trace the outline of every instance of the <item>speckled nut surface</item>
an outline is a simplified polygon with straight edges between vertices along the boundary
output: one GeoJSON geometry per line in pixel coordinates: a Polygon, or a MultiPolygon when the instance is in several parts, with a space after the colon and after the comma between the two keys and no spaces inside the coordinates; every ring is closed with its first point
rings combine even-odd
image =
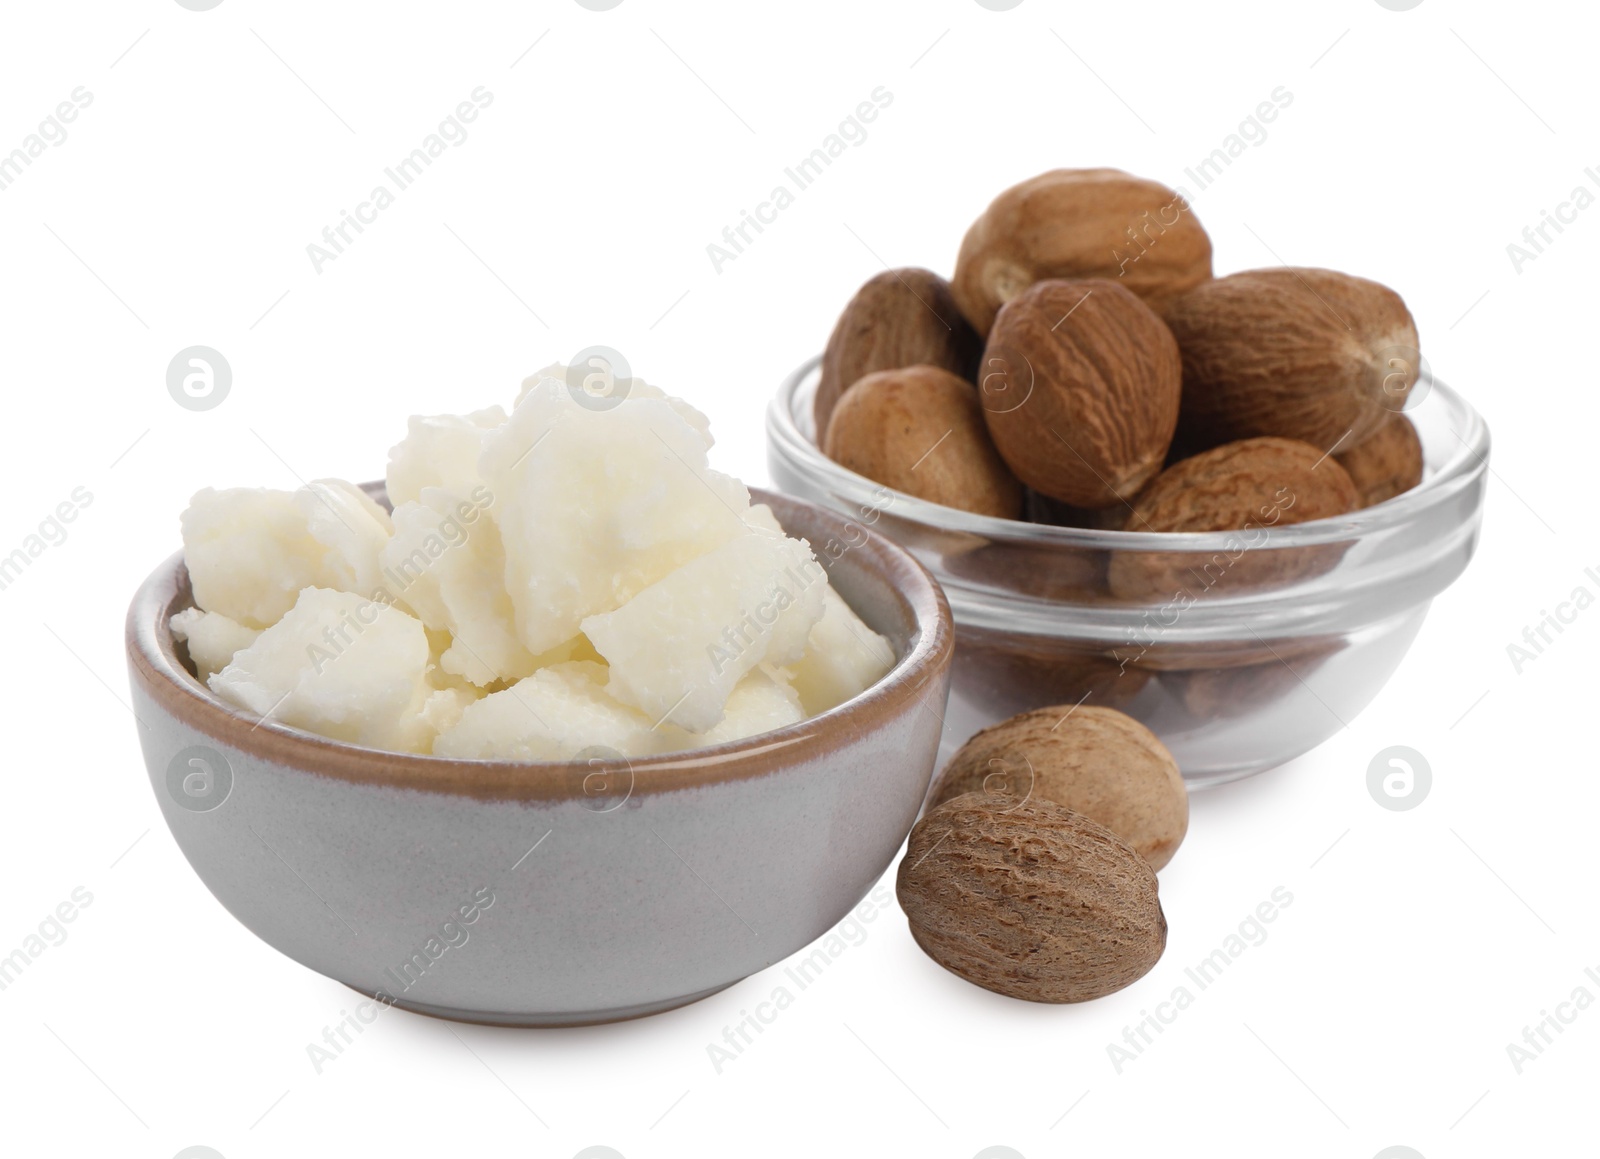
{"type": "Polygon", "coordinates": [[[1153,732],[1131,717],[1110,707],[1064,705],[1025,712],[978,732],[950,759],[931,797],[936,805],[965,793],[985,790],[1054,802],[1107,827],[1158,870],[1170,861],[1188,830],[1188,795],[1177,762],[1153,732]]]}
{"type": "Polygon", "coordinates": [[[871,373],[853,384],[835,406],[823,443],[824,453],[845,467],[886,486],[935,503],[980,514],[1015,519],[1021,513],[1022,489],[991,444],[974,386],[949,372],[930,365],[871,373]]]}
{"type": "Polygon", "coordinates": [[[1335,517],[1355,510],[1360,502],[1355,485],[1339,463],[1310,444],[1290,439],[1258,438],[1227,444],[1176,463],[1151,482],[1133,503],[1124,529],[1145,532],[1235,532],[1224,549],[1213,553],[1177,552],[1119,552],[1108,565],[1108,585],[1114,596],[1130,600],[1167,600],[1182,592],[1197,599],[1216,591],[1237,592],[1287,584],[1330,570],[1342,557],[1348,543],[1289,548],[1271,547],[1268,535],[1272,527],[1335,517]]]}
{"type": "Polygon", "coordinates": [[[1177,423],[1182,379],[1178,346],[1159,316],[1120,283],[1105,279],[1040,282],[1002,307],[986,345],[978,383],[984,416],[999,453],[1022,482],[1044,495],[1074,506],[1095,508],[1119,505],[1160,471],[1177,423]]]}
{"type": "Polygon", "coordinates": [[[897,894],[916,942],[940,965],[974,984],[1011,997],[1051,1003],[1083,1002],[1120,990],[1150,971],[1164,950],[1167,930],[1154,869],[1105,827],[1049,801],[975,792],[959,796],[931,810],[914,828],[897,879],[897,894]]]}
{"type": "Polygon", "coordinates": [[[1205,446],[1265,435],[1302,439],[1327,452],[1342,438],[1349,449],[1373,434],[1388,414],[1402,406],[1419,373],[1417,328],[1401,296],[1379,283],[1330,270],[1275,268],[1241,272],[1203,283],[1163,306],[1162,314],[1183,352],[1182,442],[1205,446]]]}
{"type": "Polygon", "coordinates": [[[815,424],[819,439],[826,430],[834,406],[845,390],[870,372],[924,364],[937,366],[964,378],[973,377],[983,343],[958,309],[945,279],[923,268],[885,270],[864,283],[846,306],[834,328],[824,354],[814,404],[815,424]]]}
{"type": "Polygon", "coordinates": [[[987,334],[999,308],[1038,281],[1053,278],[1112,277],[1152,304],[1183,292],[1211,277],[1212,244],[1184,197],[1161,184],[1113,169],[1060,169],[1044,173],[1003,191],[969,229],[961,246],[952,283],[955,300],[980,334],[987,334]]]}
{"type": "Polygon", "coordinates": [[[1344,514],[1355,509],[1360,500],[1354,484],[1342,466],[1309,443],[1283,438],[1257,438],[1230,443],[1179,462],[1162,473],[1135,500],[1123,528],[1130,531],[1199,532],[1242,529],[1254,522],[1266,526],[1298,523],[1344,514]]]}
{"type": "Polygon", "coordinates": [[[1334,457],[1345,469],[1357,487],[1361,507],[1370,507],[1410,490],[1421,482],[1423,473],[1423,454],[1417,430],[1404,414],[1394,413],[1374,434],[1354,448],[1336,453],[1334,457]]]}

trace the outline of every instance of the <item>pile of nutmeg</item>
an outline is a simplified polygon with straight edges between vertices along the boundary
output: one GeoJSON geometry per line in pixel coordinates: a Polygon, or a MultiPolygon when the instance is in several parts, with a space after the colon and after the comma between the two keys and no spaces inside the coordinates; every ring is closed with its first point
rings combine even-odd
{"type": "Polygon", "coordinates": [[[1188,803],[1185,785],[1173,756],[1147,727],[1113,708],[1067,705],[1030,711],[980,731],[951,759],[930,797],[932,807],[914,827],[898,873],[897,894],[915,940],[938,964],[971,982],[1009,996],[1042,1002],[1077,1002],[1100,997],[1127,986],[1150,971],[1165,950],[1167,926],[1159,900],[1156,872],[1172,858],[1187,831],[1188,803]]]}
{"type": "MultiPolygon", "coordinates": [[[[1401,410],[1423,370],[1415,325],[1401,297],[1381,284],[1329,270],[1281,267],[1212,277],[1212,243],[1182,195],[1116,170],[1054,170],[1001,193],[965,235],[951,282],[923,269],[892,269],[868,281],[848,304],[827,345],[814,402],[818,444],[832,460],[898,492],[981,515],[1108,531],[1224,532],[1335,517],[1388,500],[1421,483],[1424,462],[1417,431],[1401,410]]],[[[917,943],[941,965],[984,988],[1040,1002],[1077,1002],[1117,991],[1145,974],[1163,954],[1167,929],[1154,872],[1169,861],[1187,829],[1187,794],[1176,761],[1150,730],[1118,710],[1080,703],[1026,712],[976,734],[945,768],[899,868],[897,892],[917,943]]],[[[1112,597],[1142,602],[1168,598],[1189,582],[1195,560],[1182,553],[1116,553],[1104,581],[1112,597]]],[[[1230,585],[1280,583],[1333,567],[1341,552],[1292,548],[1228,567],[1230,585]]]]}
{"type": "MultiPolygon", "coordinates": [[[[1401,412],[1422,367],[1415,324],[1401,297],[1381,284],[1330,270],[1282,267],[1213,277],[1211,241],[1184,197],[1158,183],[1108,169],[1050,171],[1001,193],[966,233],[951,282],[922,269],[892,269],[869,280],[847,305],[827,345],[814,402],[818,443],[831,459],[897,491],[978,514],[1088,528],[1176,532],[1233,531],[1263,519],[1290,524],[1330,517],[1387,500],[1421,482],[1422,454],[1415,428],[1401,412]]],[[[1129,599],[1162,594],[1141,582],[1119,594],[1129,599]]]]}

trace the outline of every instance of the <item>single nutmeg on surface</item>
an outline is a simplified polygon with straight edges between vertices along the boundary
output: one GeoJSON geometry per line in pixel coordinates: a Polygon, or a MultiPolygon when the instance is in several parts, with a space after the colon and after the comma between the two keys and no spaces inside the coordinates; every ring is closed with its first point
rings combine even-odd
{"type": "Polygon", "coordinates": [[[883,271],[863,284],[846,306],[834,328],[824,354],[814,404],[815,428],[820,440],[834,407],[845,390],[868,373],[925,364],[936,366],[969,380],[973,377],[983,343],[958,309],[945,279],[925,269],[907,268],[883,271]]]}
{"type": "Polygon", "coordinates": [[[1047,172],[1002,192],[970,228],[962,243],[951,288],[956,301],[979,334],[988,334],[999,308],[1037,282],[1048,279],[1104,277],[1118,281],[1131,291],[1156,305],[1211,278],[1212,243],[1183,196],[1160,184],[1113,169],[1063,169],[1047,172]]]}
{"type": "Polygon", "coordinates": [[[949,372],[930,365],[870,373],[853,384],[836,404],[823,441],[823,453],[845,467],[893,489],[933,502],[983,515],[1017,519],[1021,511],[1023,489],[992,446],[974,386],[949,372]]]}
{"type": "Polygon", "coordinates": [[[1360,507],[1370,507],[1410,490],[1421,482],[1423,473],[1423,454],[1417,431],[1408,417],[1395,412],[1369,437],[1354,448],[1337,452],[1334,457],[1347,471],[1360,494],[1360,507]]]}
{"type": "Polygon", "coordinates": [[[1177,344],[1160,318],[1140,299],[1116,281],[1091,279],[1074,281],[1048,280],[1034,285],[1000,309],[979,368],[978,394],[989,431],[1001,456],[1024,484],[1047,497],[1081,508],[1105,508],[1132,498],[1161,468],[1178,419],[1182,369],[1177,344]]]}
{"type": "Polygon", "coordinates": [[[1178,342],[1183,359],[1182,442],[1203,448],[1246,438],[1271,436],[1304,440],[1324,451],[1357,447],[1403,406],[1422,366],[1416,326],[1401,296],[1381,284],[1327,269],[1277,268],[1237,273],[1202,284],[1164,305],[1162,315],[1178,342]]]}
{"type": "Polygon", "coordinates": [[[964,793],[980,791],[998,792],[1025,799],[1046,799],[1085,816],[1111,830],[1158,871],[1172,859],[1188,828],[1188,801],[1186,788],[1176,761],[1154,733],[1133,718],[1111,708],[1069,704],[1023,713],[978,732],[949,761],[932,794],[935,806],[964,793]]]}
{"type": "Polygon", "coordinates": [[[1167,929],[1154,869],[1110,830],[1051,801],[969,792],[930,810],[914,827],[897,875],[897,894],[915,940],[940,966],[977,985],[1008,996],[1039,1002],[1064,1003],[1091,1000],[1122,989],[1150,971],[1165,949],[1167,929]]]}
{"type": "Polygon", "coordinates": [[[1242,589],[1287,583],[1323,571],[1339,562],[1347,543],[1282,549],[1268,545],[1270,528],[1334,517],[1354,511],[1360,503],[1355,485],[1340,463],[1308,443],[1283,438],[1256,438],[1229,443],[1178,462],[1161,473],[1133,500],[1124,529],[1129,531],[1182,533],[1236,531],[1225,550],[1210,554],[1190,552],[1119,552],[1108,565],[1108,584],[1114,596],[1132,600],[1168,599],[1182,591],[1196,597],[1214,588],[1242,589]]]}

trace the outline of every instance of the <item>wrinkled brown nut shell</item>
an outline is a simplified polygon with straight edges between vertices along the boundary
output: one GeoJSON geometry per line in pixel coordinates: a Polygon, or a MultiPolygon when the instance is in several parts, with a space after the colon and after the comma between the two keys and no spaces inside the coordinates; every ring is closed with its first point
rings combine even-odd
{"type": "Polygon", "coordinates": [[[1397,413],[1391,415],[1376,432],[1353,449],[1341,451],[1334,456],[1352,478],[1360,496],[1360,507],[1370,507],[1410,490],[1421,482],[1423,474],[1423,452],[1416,429],[1407,416],[1397,413]]]}
{"type": "Polygon", "coordinates": [[[999,453],[1023,483],[1046,496],[1082,508],[1104,508],[1131,498],[1160,470],[1178,419],[1182,372],[1177,345],[1159,317],[1136,296],[1114,281],[1042,281],[1008,303],[1001,311],[990,335],[979,374],[979,393],[985,419],[999,453]]]}
{"type": "Polygon", "coordinates": [[[1063,170],[1049,171],[1002,192],[965,234],[952,283],[954,298],[979,334],[987,335],[1000,308],[1038,281],[1061,278],[1111,278],[1151,303],[1158,303],[1188,290],[1211,277],[1211,241],[1183,197],[1161,184],[1111,169],[1063,170]]]}
{"type": "Polygon", "coordinates": [[[1338,516],[1357,509],[1358,497],[1354,484],[1342,466],[1310,444],[1288,439],[1260,438],[1230,443],[1177,463],[1158,476],[1134,501],[1124,529],[1132,531],[1179,532],[1237,531],[1232,550],[1217,553],[1119,552],[1108,566],[1108,583],[1113,594],[1125,600],[1164,600],[1183,592],[1196,599],[1219,589],[1234,592],[1292,582],[1334,567],[1349,545],[1334,544],[1305,548],[1276,548],[1265,545],[1269,528],[1338,516]]]}
{"type": "Polygon", "coordinates": [[[1323,450],[1355,447],[1375,432],[1391,413],[1400,409],[1416,380],[1420,363],[1416,325],[1400,296],[1381,284],[1330,270],[1299,268],[1278,268],[1238,273],[1210,281],[1165,304],[1162,314],[1183,352],[1182,444],[1203,447],[1264,435],[1304,440],[1323,450]]]}
{"type": "Polygon", "coordinates": [[[846,389],[868,373],[923,364],[937,366],[969,380],[973,377],[983,343],[959,311],[946,280],[925,269],[909,268],[881,272],[862,285],[841,313],[823,355],[819,384],[814,399],[815,428],[819,435],[826,430],[833,407],[846,389]]]}
{"type": "Polygon", "coordinates": [[[1188,795],[1178,765],[1161,741],[1142,724],[1116,709],[1069,702],[1021,714],[978,732],[956,753],[941,775],[931,798],[935,806],[967,792],[990,791],[1018,797],[1046,799],[1087,817],[1111,830],[1158,871],[1172,859],[1188,828],[1188,795]]]}
{"type": "Polygon", "coordinates": [[[857,381],[843,394],[831,417],[823,443],[824,453],[839,464],[886,486],[935,503],[980,514],[1013,519],[1021,514],[1022,490],[991,444],[974,387],[947,371],[929,365],[875,372],[857,381]]]}
{"type": "Polygon", "coordinates": [[[1030,1001],[1060,1003],[1087,1001],[1120,990],[1150,971],[1165,949],[1167,930],[1154,869],[1110,830],[1053,802],[981,793],[961,795],[933,809],[914,828],[897,876],[897,894],[915,940],[938,964],[980,987],[1030,1001]]]}

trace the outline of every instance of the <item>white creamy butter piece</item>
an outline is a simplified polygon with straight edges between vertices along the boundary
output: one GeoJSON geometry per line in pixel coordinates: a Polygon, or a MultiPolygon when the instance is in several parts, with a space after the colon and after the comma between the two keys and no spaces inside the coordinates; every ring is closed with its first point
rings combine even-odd
{"type": "MultiPolygon", "coordinates": [[[[676,397],[638,377],[620,380],[602,375],[599,382],[591,384],[596,394],[608,397],[615,392],[627,397],[665,400],[687,423],[701,434],[707,450],[714,445],[709,418],[683,399],[676,397]]],[[[520,403],[540,382],[551,382],[563,389],[567,389],[568,367],[558,363],[544,368],[523,380],[516,402],[520,403]]],[[[599,374],[599,368],[595,367],[573,377],[581,390],[588,376],[599,374]]]]}
{"type": "Polygon", "coordinates": [[[893,667],[897,655],[888,640],[868,627],[830,585],[823,592],[824,615],[810,630],[804,656],[789,671],[790,681],[799,698],[807,716],[815,716],[851,699],[882,679],[893,667]]]}
{"type": "Polygon", "coordinates": [[[213,673],[225,667],[236,652],[251,645],[261,633],[259,629],[249,628],[221,614],[190,608],[174,614],[169,622],[170,630],[175,638],[186,643],[189,656],[195,665],[199,679],[203,682],[213,673]]]}
{"type": "Polygon", "coordinates": [[[436,690],[428,694],[420,709],[420,715],[431,736],[444,732],[456,725],[467,707],[481,699],[483,695],[478,691],[452,687],[436,690]]]}
{"type": "MultiPolygon", "coordinates": [[[[894,666],[896,655],[888,640],[867,626],[829,584],[823,591],[824,615],[810,630],[804,657],[794,666],[786,670],[807,716],[817,715],[848,700],[875,684],[894,666]]],[[[744,515],[749,524],[782,534],[782,529],[769,506],[755,503],[744,515]]]]}
{"type": "Polygon", "coordinates": [[[418,499],[397,505],[393,517],[394,533],[380,556],[384,586],[432,630],[450,632],[451,642],[438,659],[443,670],[480,686],[530,675],[537,666],[535,658],[522,644],[516,631],[513,605],[504,585],[505,559],[498,529],[490,513],[490,493],[481,485],[470,490],[424,486],[418,499]]]}
{"type": "Polygon", "coordinates": [[[564,383],[545,378],[528,389],[507,424],[489,433],[480,466],[492,494],[506,558],[505,582],[515,610],[519,637],[530,652],[539,653],[576,635],[586,617],[614,610],[679,567],[743,533],[749,493],[739,481],[708,468],[704,438],[665,399],[629,397],[609,409],[597,410],[574,402],[564,383]]]}
{"type": "MultiPolygon", "coordinates": [[[[782,536],[787,535],[768,504],[753,504],[743,513],[745,522],[760,531],[771,535],[782,536]]],[[[791,622],[780,625],[780,635],[785,639],[789,638],[788,633],[800,634],[806,631],[806,625],[800,622],[809,614],[806,610],[811,605],[807,604],[784,612],[791,622]]],[[[812,569],[807,572],[826,588],[828,582],[825,570],[812,569]]],[[[793,537],[810,548],[810,541],[797,537],[793,537]]]]}
{"type": "Polygon", "coordinates": [[[264,628],[275,622],[293,605],[300,590],[317,582],[323,548],[306,532],[305,521],[290,492],[255,488],[204,489],[195,494],[181,517],[185,559],[196,605],[254,628],[264,628]]]}
{"type": "MultiPolygon", "coordinates": [[[[449,631],[431,629],[425,626],[425,633],[429,643],[429,661],[427,676],[431,687],[435,689],[455,689],[470,692],[475,696],[481,695],[482,690],[460,676],[445,671],[440,663],[443,653],[453,645],[449,631]]],[[[395,606],[403,610],[407,610],[405,606],[397,602],[395,606]]]]}
{"type": "Polygon", "coordinates": [[[372,595],[378,586],[378,554],[390,533],[387,514],[360,490],[340,480],[320,480],[294,492],[256,488],[204,489],[196,493],[180,518],[186,561],[196,605],[254,628],[266,628],[288,611],[304,587],[323,587],[372,595]]]}
{"type": "Polygon", "coordinates": [[[638,707],[653,720],[664,720],[692,732],[705,732],[723,717],[723,706],[740,678],[760,663],[789,664],[801,659],[810,629],[820,620],[826,577],[805,543],[748,526],[743,534],[678,568],[615,611],[585,619],[582,629],[610,666],[609,692],[621,702],[638,707]]]}
{"type": "Polygon", "coordinates": [[[339,740],[394,751],[426,751],[433,734],[420,712],[432,690],[426,678],[430,650],[422,622],[404,613],[353,593],[308,587],[284,616],[208,680],[210,688],[222,698],[253,713],[339,740]]]}
{"type": "Polygon", "coordinates": [[[750,526],[755,527],[773,534],[782,535],[786,534],[769,505],[765,504],[751,504],[743,514],[743,518],[750,526]]]}
{"type": "Polygon", "coordinates": [[[424,486],[470,490],[483,482],[477,467],[485,434],[507,421],[506,412],[498,405],[464,415],[412,416],[409,421],[407,438],[390,449],[386,478],[386,493],[393,508],[418,499],[424,486]]]}
{"type": "Polygon", "coordinates": [[[534,658],[534,665],[536,669],[572,661],[588,661],[604,666],[604,661],[587,637],[580,633],[559,645],[540,654],[534,658]]]}
{"type": "Polygon", "coordinates": [[[697,747],[724,744],[798,723],[806,716],[800,698],[784,679],[782,673],[763,666],[748,672],[733,689],[727,700],[722,720],[702,734],[677,734],[688,742],[680,747],[697,747]]]}
{"type": "Polygon", "coordinates": [[[325,479],[312,482],[294,492],[294,500],[305,521],[308,534],[322,547],[317,585],[371,597],[383,589],[378,558],[393,532],[389,514],[359,487],[339,479],[325,479]]]}
{"type": "Polygon", "coordinates": [[[588,381],[570,388],[566,368],[555,364],[527,379],[511,416],[496,406],[462,416],[415,417],[389,457],[387,480],[393,516],[348,482],[322,479],[295,492],[246,489],[199,492],[183,515],[185,550],[197,608],[173,617],[172,628],[216,694],[246,709],[331,738],[385,749],[484,759],[566,761],[594,748],[636,757],[725,743],[788,726],[850,698],[880,679],[896,661],[893,649],[838,598],[805,541],[787,537],[769,507],[752,505],[743,484],[708,467],[709,422],[694,408],[640,379],[608,380],[603,362],[583,369],[588,381]]]}
{"type": "Polygon", "coordinates": [[[487,759],[525,761],[556,761],[572,759],[585,749],[599,747],[613,750],[624,756],[640,756],[665,750],[669,742],[643,714],[614,700],[605,690],[605,666],[587,661],[570,661],[546,667],[503,691],[493,693],[466,707],[456,725],[441,732],[433,744],[433,755],[457,759],[487,759]]]}

